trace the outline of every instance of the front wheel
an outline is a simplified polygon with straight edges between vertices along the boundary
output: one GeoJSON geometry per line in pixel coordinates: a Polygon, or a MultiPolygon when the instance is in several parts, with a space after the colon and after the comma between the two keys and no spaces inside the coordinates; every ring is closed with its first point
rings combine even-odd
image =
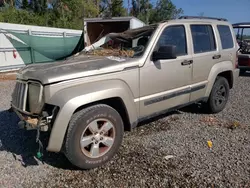
{"type": "Polygon", "coordinates": [[[80,168],[84,169],[88,169],[95,168],[102,165],[111,159],[115,154],[119,148],[122,142],[123,134],[124,130],[122,118],[116,110],[109,106],[100,104],[101,105],[95,105],[84,109],[74,114],[70,122],[65,143],[65,154],[71,163],[80,168]]]}
{"type": "Polygon", "coordinates": [[[220,77],[217,77],[211,92],[208,100],[206,104],[206,109],[207,109],[209,113],[217,113],[223,110],[225,107],[227,103],[229,97],[229,93],[230,89],[229,88],[229,84],[226,78],[222,77],[218,76],[220,77]]]}

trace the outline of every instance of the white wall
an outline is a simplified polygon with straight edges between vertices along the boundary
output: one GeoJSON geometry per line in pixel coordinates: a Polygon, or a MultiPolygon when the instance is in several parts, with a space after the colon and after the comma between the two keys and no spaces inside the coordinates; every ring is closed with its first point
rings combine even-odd
{"type": "Polygon", "coordinates": [[[31,30],[32,34],[37,35],[47,35],[52,34],[62,36],[65,31],[67,36],[68,34],[69,36],[74,35],[81,35],[82,31],[83,30],[76,30],[60,28],[46,27],[31,25],[13,24],[0,22],[0,29],[2,30],[6,29],[19,31],[22,32],[26,32],[29,30],[31,30]]]}
{"type": "MultiPolygon", "coordinates": [[[[22,59],[18,53],[16,52],[17,56],[14,59],[13,52],[15,49],[12,44],[6,37],[5,35],[11,36],[17,40],[21,41],[14,36],[10,34],[6,33],[5,29],[6,30],[12,30],[17,31],[21,33],[26,33],[28,32],[33,35],[51,37],[51,36],[55,37],[72,36],[79,36],[82,34],[82,30],[76,30],[59,28],[45,27],[30,25],[13,24],[5,23],[0,22],[0,71],[17,67],[20,67],[25,65],[22,59]]],[[[31,53],[29,52],[31,51],[24,52],[28,54],[31,53]]]]}
{"type": "Polygon", "coordinates": [[[130,20],[130,28],[132,29],[142,27],[146,25],[145,23],[139,20],[139,19],[134,18],[130,20]]]}

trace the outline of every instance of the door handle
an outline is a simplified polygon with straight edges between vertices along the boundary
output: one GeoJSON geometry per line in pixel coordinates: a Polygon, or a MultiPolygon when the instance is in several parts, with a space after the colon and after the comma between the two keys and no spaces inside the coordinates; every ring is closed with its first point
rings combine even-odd
{"type": "Polygon", "coordinates": [[[181,63],[182,66],[189,65],[193,63],[193,60],[185,60],[182,62],[181,63]]]}
{"type": "Polygon", "coordinates": [[[221,55],[215,55],[214,54],[213,59],[217,59],[221,58],[221,55]]]}

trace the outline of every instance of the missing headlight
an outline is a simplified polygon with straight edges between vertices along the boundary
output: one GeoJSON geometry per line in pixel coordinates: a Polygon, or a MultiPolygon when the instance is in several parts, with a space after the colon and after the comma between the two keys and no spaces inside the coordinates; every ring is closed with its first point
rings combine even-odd
{"type": "Polygon", "coordinates": [[[41,112],[43,105],[43,88],[41,84],[37,82],[29,82],[28,85],[28,103],[27,105],[28,109],[27,109],[29,112],[37,114],[41,112]]]}

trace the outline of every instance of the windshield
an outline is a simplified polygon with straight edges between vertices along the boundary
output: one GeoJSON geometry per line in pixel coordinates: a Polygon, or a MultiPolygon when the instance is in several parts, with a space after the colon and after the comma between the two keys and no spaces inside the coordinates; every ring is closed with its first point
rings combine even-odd
{"type": "Polygon", "coordinates": [[[86,54],[101,56],[116,56],[129,57],[133,58],[135,57],[139,57],[143,55],[154,32],[156,28],[156,25],[152,25],[148,26],[145,26],[140,28],[128,30],[124,32],[120,33],[111,33],[103,37],[95,43],[87,47],[83,50],[86,54]]]}

